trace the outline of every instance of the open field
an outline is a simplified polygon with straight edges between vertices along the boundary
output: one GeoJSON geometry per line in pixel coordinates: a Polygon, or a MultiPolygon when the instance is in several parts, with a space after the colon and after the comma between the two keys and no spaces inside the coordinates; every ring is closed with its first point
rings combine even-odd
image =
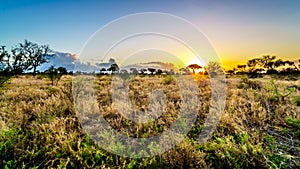
{"type": "MultiPolygon", "coordinates": [[[[209,78],[197,78],[199,101],[200,107],[195,124],[181,143],[163,154],[148,158],[132,159],[118,156],[101,149],[83,130],[73,107],[72,76],[64,76],[56,87],[43,77],[19,76],[13,78],[0,89],[0,168],[300,168],[300,80],[292,81],[268,78],[250,79],[243,77],[232,77],[227,79],[227,93],[226,106],[219,123],[211,139],[203,144],[198,144],[197,140],[208,112],[211,92],[209,78]]],[[[150,92],[154,89],[161,89],[165,93],[167,100],[164,113],[157,119],[145,124],[136,124],[120,115],[112,103],[112,97],[110,93],[111,75],[99,76],[96,82],[97,96],[100,112],[113,128],[128,136],[149,138],[163,132],[172,124],[177,117],[179,107],[182,99],[176,81],[170,76],[136,76],[129,86],[128,94],[133,105],[138,110],[147,112],[151,103],[150,92]]]]}

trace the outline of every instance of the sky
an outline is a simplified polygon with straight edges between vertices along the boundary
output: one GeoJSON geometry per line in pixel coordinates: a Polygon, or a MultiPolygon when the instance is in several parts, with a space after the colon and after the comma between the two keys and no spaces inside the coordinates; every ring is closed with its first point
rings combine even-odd
{"type": "Polygon", "coordinates": [[[300,59],[300,1],[296,0],[290,0],[286,1],[278,0],[216,0],[212,1],[208,0],[154,0],[150,1],[140,0],[112,0],[108,1],[94,0],[67,0],[63,1],[59,0],[0,0],[0,16],[1,20],[0,31],[0,45],[13,46],[27,39],[38,44],[47,44],[53,49],[60,52],[65,52],[79,55],[89,38],[98,30],[107,24],[119,18],[130,14],[146,12],[160,12],[167,13],[178,16],[185,19],[195,25],[208,39],[216,51],[225,68],[230,68],[238,64],[244,63],[249,59],[266,55],[275,55],[280,58],[292,60],[300,59]]]}

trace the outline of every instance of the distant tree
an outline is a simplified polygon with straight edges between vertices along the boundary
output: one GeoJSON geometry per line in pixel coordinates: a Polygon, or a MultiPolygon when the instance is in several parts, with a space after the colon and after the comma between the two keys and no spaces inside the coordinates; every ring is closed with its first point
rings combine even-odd
{"type": "Polygon", "coordinates": [[[249,73],[255,72],[253,71],[256,69],[260,62],[260,59],[259,58],[256,58],[248,60],[247,65],[249,68],[249,73]]]}
{"type": "Polygon", "coordinates": [[[168,75],[169,75],[169,71],[167,70],[163,70],[163,74],[168,75]]]}
{"type": "Polygon", "coordinates": [[[125,69],[121,69],[120,72],[122,74],[128,74],[128,71],[125,69]]]}
{"type": "Polygon", "coordinates": [[[241,69],[241,72],[246,72],[246,69],[247,65],[237,65],[237,67],[240,71],[241,69]]]}
{"type": "Polygon", "coordinates": [[[130,68],[131,75],[132,74],[134,74],[135,75],[139,73],[137,69],[135,68],[130,68]]]}
{"type": "Polygon", "coordinates": [[[285,62],[280,59],[277,59],[274,63],[274,67],[277,68],[281,66],[285,65],[285,62]]]}
{"type": "Polygon", "coordinates": [[[236,72],[233,70],[227,70],[227,73],[231,75],[232,75],[236,72]]]}
{"type": "Polygon", "coordinates": [[[188,68],[180,68],[179,70],[181,74],[187,75],[185,74],[190,74],[190,72],[188,68]]]}
{"type": "Polygon", "coordinates": [[[201,68],[203,68],[197,64],[191,64],[187,66],[187,68],[192,70],[193,74],[195,74],[195,70],[197,70],[201,68]]]}
{"type": "Polygon", "coordinates": [[[64,67],[58,67],[57,69],[59,74],[66,75],[68,74],[68,72],[66,68],[64,67]]]}
{"type": "Polygon", "coordinates": [[[148,69],[143,68],[141,69],[140,70],[141,74],[145,74],[147,70],[148,69]]]}
{"type": "Polygon", "coordinates": [[[156,73],[157,75],[161,75],[163,72],[161,69],[157,69],[156,73]]]}
{"type": "Polygon", "coordinates": [[[276,58],[276,56],[274,56],[266,55],[259,59],[259,64],[263,67],[267,69],[267,71],[273,69],[274,69],[274,62],[276,58]]]}
{"type": "Polygon", "coordinates": [[[117,73],[119,70],[119,66],[115,63],[111,65],[110,68],[107,69],[107,70],[112,72],[113,73],[117,73]]]}
{"type": "MultiPolygon", "coordinates": [[[[45,73],[45,77],[49,79],[50,80],[52,85],[57,85],[59,81],[63,75],[63,73],[59,71],[59,68],[54,68],[56,67],[52,66],[43,73],[45,73]]],[[[61,66],[60,69],[62,70],[61,66]]]]}
{"type": "Polygon", "coordinates": [[[286,60],[288,61],[284,61],[283,64],[289,66],[294,66],[294,62],[290,61],[286,60]]]}
{"type": "Polygon", "coordinates": [[[225,72],[223,67],[217,62],[210,62],[205,66],[205,70],[208,74],[209,72],[209,76],[212,78],[220,75],[225,75],[225,72]]]}
{"type": "Polygon", "coordinates": [[[41,46],[35,43],[25,40],[24,43],[20,43],[12,50],[14,61],[13,66],[14,70],[18,73],[21,73],[26,70],[33,70],[33,75],[36,75],[37,67],[49,61],[49,59],[53,57],[55,55],[51,53],[52,50],[46,45],[41,45],[41,46]]]}
{"type": "Polygon", "coordinates": [[[107,71],[105,70],[107,69],[103,68],[101,69],[100,70],[100,74],[103,74],[107,71]]]}
{"type": "Polygon", "coordinates": [[[152,76],[156,70],[155,68],[148,68],[148,71],[151,72],[152,76]]]}

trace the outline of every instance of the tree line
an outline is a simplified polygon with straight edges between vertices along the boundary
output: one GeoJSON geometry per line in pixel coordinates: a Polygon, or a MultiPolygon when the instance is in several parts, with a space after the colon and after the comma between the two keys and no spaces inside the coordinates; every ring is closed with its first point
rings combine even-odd
{"type": "MultiPolygon", "coordinates": [[[[182,74],[196,74],[196,71],[199,69],[203,68],[203,67],[197,64],[191,64],[186,67],[182,68],[179,69],[179,72],[175,72],[173,69],[169,70],[158,69],[150,67],[148,68],[143,68],[139,69],[135,68],[130,68],[129,71],[125,69],[120,69],[118,65],[119,64],[114,63],[108,68],[102,68],[100,69],[100,73],[101,75],[106,74],[113,74],[117,73],[122,74],[135,74],[146,75],[144,74],[153,75],[163,75],[163,74],[167,75],[171,75],[179,73],[182,74]]],[[[202,73],[204,73],[203,71],[202,73]]]]}
{"type": "Polygon", "coordinates": [[[297,63],[293,61],[285,60],[278,58],[275,56],[266,55],[258,58],[249,59],[246,64],[242,64],[238,65],[232,69],[227,71],[227,73],[232,75],[235,74],[247,74],[251,76],[257,76],[263,74],[300,74],[300,58],[297,63]]]}

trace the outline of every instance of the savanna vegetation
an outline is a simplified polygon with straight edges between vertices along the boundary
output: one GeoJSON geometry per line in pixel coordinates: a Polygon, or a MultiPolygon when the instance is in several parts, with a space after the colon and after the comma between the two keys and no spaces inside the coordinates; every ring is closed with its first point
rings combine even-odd
{"type": "MultiPolygon", "coordinates": [[[[204,119],[208,111],[211,90],[208,79],[204,77],[197,79],[199,90],[201,108],[198,113],[198,119],[184,140],[180,144],[163,154],[154,157],[137,159],[124,158],[105,151],[91,139],[89,135],[84,132],[76,116],[73,105],[71,85],[72,76],[63,76],[57,85],[51,85],[51,82],[42,76],[34,77],[29,75],[15,77],[1,89],[0,104],[0,125],[1,129],[0,146],[0,165],[5,168],[150,168],[299,168],[300,145],[299,110],[300,101],[299,81],[274,80],[265,78],[250,80],[246,77],[228,79],[228,87],[225,111],[223,113],[217,128],[210,140],[203,144],[198,144],[197,140],[203,126],[204,119]]],[[[109,123],[124,134],[134,137],[150,137],[165,130],[176,116],[176,109],[179,105],[180,96],[176,89],[176,83],[170,75],[160,76],[136,76],[131,86],[130,93],[131,98],[139,109],[147,109],[149,101],[149,92],[154,88],[161,88],[167,93],[169,114],[165,114],[154,122],[144,125],[137,125],[124,118],[111,107],[111,96],[108,91],[112,75],[102,75],[97,78],[97,89],[100,107],[109,123]]]]}
{"type": "MultiPolygon", "coordinates": [[[[52,54],[47,46],[40,46],[26,41],[13,48],[11,52],[6,51],[5,47],[1,47],[0,116],[0,168],[7,168],[300,168],[300,83],[296,68],[294,73],[284,74],[283,78],[276,77],[279,73],[287,70],[285,66],[281,71],[276,66],[279,61],[272,57],[265,57],[251,61],[245,66],[239,66],[239,71],[232,72],[227,80],[227,96],[224,110],[212,136],[206,143],[199,144],[198,137],[202,130],[208,113],[211,99],[211,93],[210,78],[215,74],[206,75],[206,73],[198,74],[194,72],[201,67],[193,65],[181,69],[182,74],[189,74],[196,83],[199,89],[196,94],[200,96],[198,103],[200,107],[196,121],[182,142],[166,152],[157,156],[137,159],[122,157],[106,151],[92,139],[84,130],[75,111],[72,89],[72,76],[67,74],[67,69],[51,67],[43,73],[38,73],[34,66],[44,64],[52,54]],[[258,74],[258,69],[264,69],[268,72],[265,76],[249,80],[249,75],[258,74]],[[277,74],[271,73],[276,70],[277,74]]],[[[182,100],[175,77],[178,75],[173,71],[157,70],[153,68],[138,70],[131,68],[130,72],[120,69],[117,64],[112,64],[108,69],[102,68],[96,78],[95,83],[98,105],[101,113],[113,128],[128,136],[147,138],[163,132],[174,122],[178,115],[178,109],[181,105],[182,100]],[[160,117],[151,122],[143,124],[136,124],[125,118],[117,111],[112,103],[111,86],[112,80],[115,75],[132,78],[128,91],[130,99],[135,108],[146,112],[149,108],[151,90],[160,89],[166,94],[167,101],[165,111],[160,117]]]]}

